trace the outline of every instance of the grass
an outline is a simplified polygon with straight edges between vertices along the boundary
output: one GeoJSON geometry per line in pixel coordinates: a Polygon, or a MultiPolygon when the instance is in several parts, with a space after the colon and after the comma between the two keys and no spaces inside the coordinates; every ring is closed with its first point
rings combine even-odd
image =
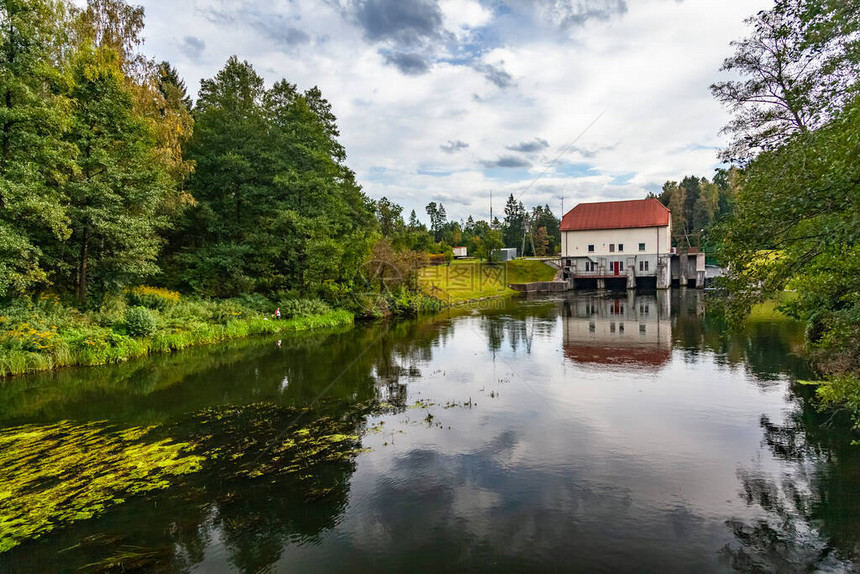
{"type": "Polygon", "coordinates": [[[419,273],[419,284],[423,291],[429,295],[437,297],[449,304],[492,297],[500,297],[518,293],[509,288],[509,284],[548,281],[552,280],[557,270],[540,261],[521,259],[493,265],[485,262],[457,260],[447,266],[425,267],[419,273]]]}
{"type": "Polygon", "coordinates": [[[344,310],[335,310],[317,300],[297,300],[273,302],[260,298],[218,301],[183,299],[172,293],[150,300],[151,308],[143,309],[154,321],[154,330],[145,336],[132,336],[136,331],[127,328],[130,304],[140,302],[139,293],[129,293],[124,296],[110,299],[99,309],[85,312],[63,305],[55,298],[44,296],[35,301],[21,301],[0,310],[0,377],[77,365],[86,366],[112,364],[153,354],[175,352],[192,346],[212,344],[255,335],[270,335],[352,325],[354,314],[344,310]],[[268,314],[279,305],[284,319],[276,320],[268,314]]]}

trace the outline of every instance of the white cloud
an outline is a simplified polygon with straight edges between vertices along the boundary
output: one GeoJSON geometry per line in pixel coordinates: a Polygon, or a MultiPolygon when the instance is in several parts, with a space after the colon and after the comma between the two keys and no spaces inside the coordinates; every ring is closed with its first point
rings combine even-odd
{"type": "Polygon", "coordinates": [[[442,11],[446,28],[464,34],[467,30],[481,27],[486,25],[492,20],[492,12],[474,0],[440,0],[439,5],[442,11]]]}
{"type": "MultiPolygon", "coordinates": [[[[500,213],[504,194],[521,195],[525,205],[548,203],[557,210],[563,189],[568,209],[577,201],[639,196],[685,174],[709,175],[717,163],[715,149],[724,143],[717,133],[729,118],[709,94],[708,85],[717,79],[720,62],[730,53],[729,42],[744,35],[743,18],[770,5],[770,0],[629,0],[556,1],[539,5],[510,0],[508,13],[496,12],[473,0],[420,0],[424,15],[442,14],[441,27],[429,28],[415,58],[406,58],[385,30],[360,25],[342,10],[348,4],[310,0],[246,0],[241,3],[213,0],[186,2],[143,0],[147,12],[146,51],[177,66],[194,93],[201,78],[213,76],[232,53],[251,62],[270,84],[283,77],[305,89],[317,84],[333,105],[351,166],[371,198],[385,196],[422,215],[427,201],[443,201],[451,218],[486,217],[488,195],[492,188],[500,213]],[[528,157],[532,167],[500,169],[488,165],[513,153],[505,148],[539,138],[551,146],[528,157]],[[602,112],[606,113],[549,170],[545,168],[602,112]],[[419,56],[426,59],[427,69],[412,68],[414,75],[402,74],[396,64],[408,72],[419,56]],[[557,6],[555,22],[548,22],[548,5],[557,6]],[[449,142],[469,142],[450,154],[449,142]],[[206,49],[189,50],[189,37],[206,49]]],[[[379,16],[420,26],[401,11],[379,16]]],[[[375,2],[383,11],[391,2],[375,2]]]]}

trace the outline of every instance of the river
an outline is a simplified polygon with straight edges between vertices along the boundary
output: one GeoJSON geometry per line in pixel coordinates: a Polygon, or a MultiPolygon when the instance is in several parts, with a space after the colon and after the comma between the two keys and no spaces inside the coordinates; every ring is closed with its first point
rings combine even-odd
{"type": "Polygon", "coordinates": [[[802,327],[782,318],[758,319],[736,334],[708,312],[701,292],[691,291],[646,295],[579,293],[514,300],[497,300],[431,317],[277,340],[255,339],[110,367],[63,370],[0,382],[0,445],[7,449],[0,472],[0,528],[15,545],[0,555],[1,572],[69,572],[117,569],[163,572],[584,571],[595,572],[852,571],[860,554],[860,447],[852,446],[846,420],[817,412],[810,404],[812,389],[795,381],[815,377],[801,357],[802,327]],[[140,485],[144,457],[168,457],[163,446],[181,443],[201,459],[151,489],[140,485]],[[26,520],[43,522],[35,541],[19,534],[26,520]],[[91,496],[95,483],[104,497],[81,510],[80,497],[91,496]],[[129,478],[120,484],[113,473],[122,463],[129,478]],[[27,473],[42,473],[24,486],[14,482],[27,473]],[[52,451],[78,449],[58,463],[52,451]],[[9,527],[15,511],[26,517],[9,527]]]}

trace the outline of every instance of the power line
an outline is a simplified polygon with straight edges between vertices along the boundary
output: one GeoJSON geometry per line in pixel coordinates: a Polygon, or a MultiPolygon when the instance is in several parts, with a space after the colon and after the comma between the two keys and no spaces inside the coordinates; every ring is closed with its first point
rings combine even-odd
{"type": "Polygon", "coordinates": [[[608,110],[603,110],[589,125],[568,144],[562,148],[561,152],[557,155],[535,179],[531,181],[527,187],[517,196],[516,200],[520,201],[523,195],[554,166],[563,155],[566,154],[573,145],[578,142],[580,138],[588,132],[607,111],[608,110]]]}

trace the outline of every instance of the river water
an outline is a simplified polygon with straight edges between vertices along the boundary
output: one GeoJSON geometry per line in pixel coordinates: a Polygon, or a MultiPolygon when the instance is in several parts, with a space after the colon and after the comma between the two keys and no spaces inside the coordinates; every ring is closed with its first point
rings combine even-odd
{"type": "MultiPolygon", "coordinates": [[[[814,377],[798,354],[803,329],[787,320],[753,320],[743,332],[729,333],[718,317],[709,315],[700,292],[651,295],[581,293],[509,301],[498,300],[420,320],[371,325],[280,340],[256,339],[106,368],[74,369],[12,379],[0,385],[0,426],[8,433],[34,432],[68,422],[56,440],[76,440],[72,428],[93,428],[108,434],[145,426],[154,440],[189,443],[206,459],[199,471],[174,477],[157,490],[118,494],[91,517],[58,518],[37,540],[22,540],[0,556],[0,572],[98,571],[111,568],[158,572],[583,571],[594,572],[853,571],[860,546],[860,459],[844,420],[815,412],[808,402],[812,389],[795,381],[814,377]],[[326,442],[300,442],[326,425],[326,442]],[[289,459],[297,444],[305,444],[300,464],[289,459]]],[[[27,487],[34,500],[56,495],[55,487],[85,471],[80,464],[27,487]]],[[[0,517],[11,510],[0,489],[0,517]]],[[[48,452],[26,461],[38,469],[48,452]]]]}

